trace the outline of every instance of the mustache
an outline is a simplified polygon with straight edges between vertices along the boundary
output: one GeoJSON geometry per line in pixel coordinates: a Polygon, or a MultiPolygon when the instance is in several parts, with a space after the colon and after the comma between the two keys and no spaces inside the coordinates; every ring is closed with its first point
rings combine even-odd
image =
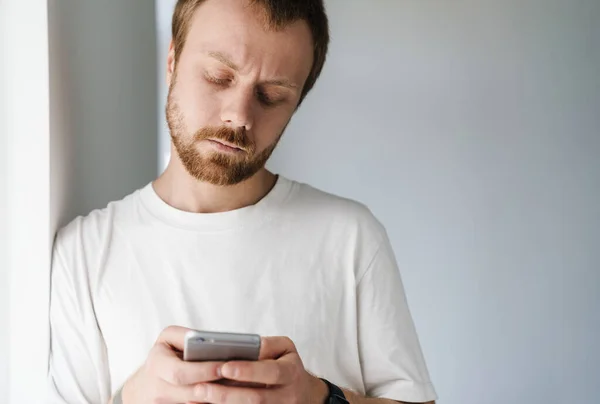
{"type": "Polygon", "coordinates": [[[233,129],[228,127],[223,126],[221,127],[206,127],[199,130],[193,135],[193,140],[197,142],[208,139],[220,140],[231,144],[239,148],[248,152],[253,152],[255,149],[255,144],[247,135],[246,129],[242,127],[233,129]]]}

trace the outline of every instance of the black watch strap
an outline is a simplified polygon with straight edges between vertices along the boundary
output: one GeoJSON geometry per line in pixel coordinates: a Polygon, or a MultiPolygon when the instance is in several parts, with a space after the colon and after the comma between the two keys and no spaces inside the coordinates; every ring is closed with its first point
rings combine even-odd
{"type": "Polygon", "coordinates": [[[325,404],[349,404],[342,390],[337,386],[331,383],[327,380],[322,378],[321,380],[326,383],[329,390],[329,395],[325,404]]]}

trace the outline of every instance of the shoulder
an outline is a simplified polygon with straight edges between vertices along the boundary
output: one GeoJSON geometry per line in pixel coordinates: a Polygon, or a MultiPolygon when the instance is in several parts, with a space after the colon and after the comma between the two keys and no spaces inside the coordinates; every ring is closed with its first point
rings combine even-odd
{"type": "Polygon", "coordinates": [[[139,209],[139,196],[140,190],[137,190],[120,200],[111,202],[105,207],[101,209],[96,209],[85,215],[77,217],[57,232],[54,244],[54,248],[55,254],[59,254],[63,259],[70,260],[81,254],[88,254],[95,251],[101,251],[110,240],[111,236],[116,227],[126,225],[136,217],[136,210],[139,209]]]}
{"type": "Polygon", "coordinates": [[[327,225],[341,229],[349,235],[354,234],[363,234],[379,243],[387,237],[386,231],[383,225],[366,205],[358,201],[330,193],[304,183],[294,182],[294,184],[297,189],[291,202],[293,209],[303,216],[307,215],[316,222],[322,225],[327,225]]]}

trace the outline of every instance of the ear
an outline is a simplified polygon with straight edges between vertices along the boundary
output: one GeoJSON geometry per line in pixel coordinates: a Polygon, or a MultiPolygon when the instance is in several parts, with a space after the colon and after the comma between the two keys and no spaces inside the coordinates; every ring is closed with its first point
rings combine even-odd
{"type": "Polygon", "coordinates": [[[170,42],[168,55],[167,60],[167,66],[166,77],[167,85],[170,86],[174,75],[175,69],[175,50],[173,41],[171,40],[170,42]]]}

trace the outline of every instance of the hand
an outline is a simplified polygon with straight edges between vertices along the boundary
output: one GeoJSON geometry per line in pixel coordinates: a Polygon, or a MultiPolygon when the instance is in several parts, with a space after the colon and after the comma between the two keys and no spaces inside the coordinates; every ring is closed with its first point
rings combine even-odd
{"type": "Polygon", "coordinates": [[[222,376],[226,379],[242,383],[250,383],[254,386],[261,385],[266,387],[242,387],[211,383],[203,383],[196,386],[196,400],[214,404],[253,403],[270,404],[324,404],[329,392],[324,382],[307,372],[293,342],[289,338],[281,337],[262,338],[261,350],[259,361],[253,362],[229,362],[223,365],[221,369],[222,376]]]}
{"type": "Polygon", "coordinates": [[[224,363],[214,362],[186,362],[182,360],[181,355],[184,343],[185,335],[189,329],[173,326],[166,329],[161,333],[149,354],[145,363],[125,384],[122,391],[122,395],[124,404],[142,404],[155,403],[168,404],[204,402],[204,385],[199,383],[213,382],[222,378],[221,369],[224,363]]]}

